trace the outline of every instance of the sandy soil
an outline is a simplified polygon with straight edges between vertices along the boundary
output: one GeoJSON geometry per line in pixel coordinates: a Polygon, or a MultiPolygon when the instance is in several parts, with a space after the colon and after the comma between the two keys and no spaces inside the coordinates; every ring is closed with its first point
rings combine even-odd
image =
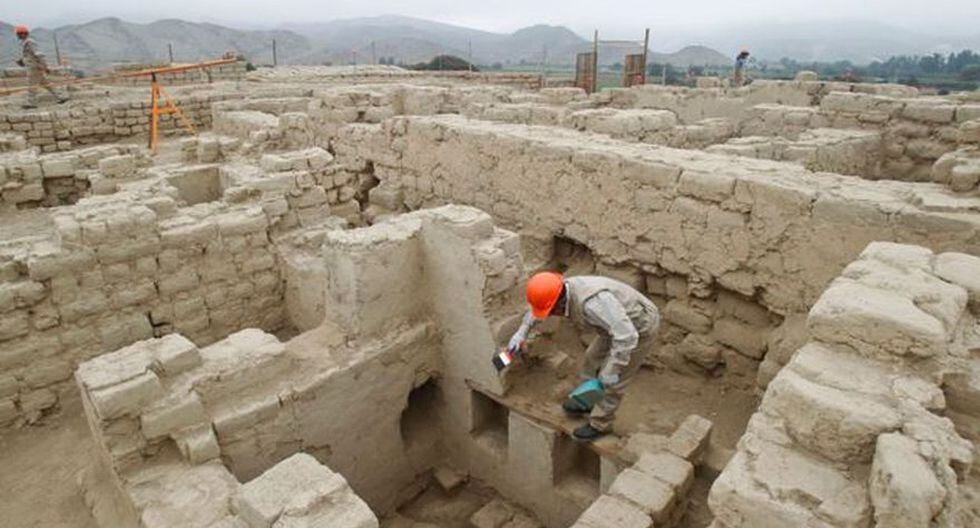
{"type": "Polygon", "coordinates": [[[84,502],[77,484],[76,476],[95,454],[95,445],[91,439],[78,397],[66,396],[59,412],[45,418],[36,426],[0,432],[0,525],[10,528],[96,528],[96,524],[84,502]]]}
{"type": "MultiPolygon", "coordinates": [[[[186,137],[192,137],[184,131],[180,135],[174,136],[165,136],[161,135],[158,146],[158,151],[156,155],[152,157],[152,162],[154,166],[158,166],[183,162],[180,140],[186,137]]],[[[132,143],[140,144],[145,146],[147,140],[143,139],[129,141],[132,143]]]]}
{"type": "Polygon", "coordinates": [[[428,524],[444,528],[472,528],[468,521],[472,515],[496,496],[494,490],[471,481],[462,488],[450,494],[445,492],[438,486],[432,485],[398,510],[397,514],[382,520],[381,528],[403,528],[417,524],[428,524]]]}
{"type": "MultiPolygon", "coordinates": [[[[717,377],[677,372],[668,368],[643,367],[628,388],[614,426],[614,433],[623,437],[635,432],[649,432],[669,435],[689,414],[698,414],[712,421],[714,425],[712,445],[732,450],[746,428],[749,419],[758,406],[760,399],[756,393],[754,372],[728,372],[717,377]]],[[[570,324],[564,324],[532,345],[531,358],[507,375],[513,386],[507,397],[538,403],[541,408],[556,417],[564,417],[559,405],[565,396],[580,381],[577,374],[584,348],[579,337],[570,324]],[[559,350],[570,358],[557,370],[547,360],[559,350]]]]}
{"type": "MultiPolygon", "coordinates": [[[[475,480],[470,480],[465,486],[450,493],[444,491],[434,483],[416,497],[398,509],[398,513],[381,520],[381,528],[473,528],[468,519],[486,504],[500,496],[495,490],[475,480]]],[[[512,508],[530,516],[530,513],[509,502],[512,508]]]]}
{"type": "MultiPolygon", "coordinates": [[[[95,528],[96,524],[84,502],[77,484],[77,475],[95,455],[95,446],[90,437],[78,396],[65,396],[59,410],[32,427],[0,432],[0,526],[13,528],[30,527],[58,528],[65,527],[95,528]]],[[[714,421],[713,447],[733,449],[758,403],[758,396],[746,386],[745,379],[734,375],[711,378],[678,373],[667,369],[643,368],[628,391],[616,423],[615,432],[621,436],[640,431],[668,434],[689,414],[696,413],[714,421]]],[[[473,483],[453,495],[446,494],[436,486],[432,486],[400,509],[399,516],[386,519],[382,527],[399,528],[416,523],[444,528],[467,527],[469,515],[497,496],[492,489],[473,483]]],[[[514,386],[509,396],[537,402],[542,409],[564,417],[559,406],[564,391],[577,382],[575,371],[580,350],[567,339],[560,339],[571,357],[561,378],[544,360],[533,361],[520,367],[513,377],[514,386]]],[[[702,528],[711,522],[705,501],[713,478],[700,471],[690,495],[690,506],[683,528],[702,528]]]]}
{"type": "MultiPolygon", "coordinates": [[[[754,373],[746,364],[715,377],[679,372],[663,367],[643,367],[628,388],[614,426],[614,434],[622,439],[637,431],[669,435],[688,415],[697,414],[714,422],[711,445],[715,453],[730,454],[747,427],[748,421],[759,405],[760,398],[756,391],[754,373]]],[[[531,357],[507,375],[513,386],[506,398],[537,416],[547,417],[546,422],[567,424],[569,420],[560,409],[561,400],[578,382],[579,361],[584,352],[581,340],[568,325],[562,325],[532,345],[531,357]],[[560,350],[570,357],[558,370],[547,360],[560,350]]],[[[699,468],[694,485],[688,496],[689,502],[687,514],[680,528],[703,528],[711,523],[712,517],[707,505],[707,496],[715,475],[706,468],[699,468]]],[[[614,438],[603,440],[615,443],[614,438]]]]}

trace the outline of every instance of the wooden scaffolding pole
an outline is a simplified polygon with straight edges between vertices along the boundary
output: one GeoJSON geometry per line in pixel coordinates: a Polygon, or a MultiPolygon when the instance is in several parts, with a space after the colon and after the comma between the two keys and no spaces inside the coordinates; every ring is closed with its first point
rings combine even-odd
{"type": "Polygon", "coordinates": [[[642,62],[643,66],[642,71],[642,82],[639,84],[646,84],[647,80],[648,56],[648,52],[650,37],[650,29],[646,28],[643,49],[643,57],[642,62]]]}
{"type": "Polygon", "coordinates": [[[150,132],[148,142],[148,147],[154,155],[157,153],[159,141],[158,137],[159,133],[159,117],[163,114],[175,114],[181,123],[191,134],[196,135],[197,133],[195,128],[175,103],[162,89],[157,79],[157,73],[151,73],[151,115],[150,132]],[[163,106],[159,105],[162,98],[164,102],[163,106]]]}
{"type": "Polygon", "coordinates": [[[593,52],[593,64],[592,71],[593,75],[592,82],[592,88],[591,93],[596,93],[598,85],[598,62],[599,40],[599,34],[597,28],[594,33],[593,52]]]}

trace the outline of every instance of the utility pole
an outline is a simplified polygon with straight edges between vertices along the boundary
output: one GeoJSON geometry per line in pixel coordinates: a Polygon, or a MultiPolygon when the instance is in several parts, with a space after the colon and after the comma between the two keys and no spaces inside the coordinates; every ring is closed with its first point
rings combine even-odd
{"type": "Polygon", "coordinates": [[[546,75],[547,59],[547,46],[545,43],[542,47],[542,56],[540,68],[540,73],[542,80],[542,84],[546,75]]]}
{"type": "Polygon", "coordinates": [[[650,30],[648,27],[645,32],[645,35],[643,51],[643,57],[642,80],[641,84],[646,84],[647,77],[648,53],[649,44],[650,38],[650,30]]]}
{"type": "Polygon", "coordinates": [[[667,63],[665,62],[662,68],[662,85],[665,86],[667,85],[667,63]]]}
{"type": "Polygon", "coordinates": [[[60,49],[58,41],[57,34],[53,32],[54,45],[57,63],[59,66],[63,65],[60,49]]]}
{"type": "Polygon", "coordinates": [[[277,66],[277,45],[276,40],[274,37],[272,40],[272,57],[273,67],[277,66]]]}
{"type": "Polygon", "coordinates": [[[468,55],[469,71],[472,72],[473,70],[473,53],[472,40],[468,40],[468,55]]]}
{"type": "Polygon", "coordinates": [[[375,40],[371,42],[372,64],[377,65],[376,44],[375,40]]]}
{"type": "Polygon", "coordinates": [[[597,28],[594,33],[593,52],[593,70],[592,89],[591,93],[596,93],[598,84],[598,63],[599,41],[599,34],[597,28]]]}
{"type": "Polygon", "coordinates": [[[168,42],[168,47],[169,63],[172,64],[174,63],[173,45],[172,42],[168,42]]]}

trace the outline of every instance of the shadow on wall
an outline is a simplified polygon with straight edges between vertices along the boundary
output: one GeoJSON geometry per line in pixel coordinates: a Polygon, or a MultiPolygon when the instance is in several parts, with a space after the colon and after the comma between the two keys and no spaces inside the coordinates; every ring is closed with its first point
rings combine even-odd
{"type": "Polygon", "coordinates": [[[556,235],[553,240],[553,247],[551,260],[545,268],[560,272],[567,275],[581,275],[594,273],[596,268],[595,258],[591,250],[585,245],[570,238],[556,235]]]}

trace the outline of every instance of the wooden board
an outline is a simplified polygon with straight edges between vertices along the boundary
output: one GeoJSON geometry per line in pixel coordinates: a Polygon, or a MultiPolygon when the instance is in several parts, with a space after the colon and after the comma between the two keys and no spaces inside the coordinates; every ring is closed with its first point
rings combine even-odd
{"type": "Polygon", "coordinates": [[[646,73],[645,54],[633,54],[625,56],[625,62],[623,82],[623,86],[628,88],[632,86],[646,84],[646,73]]]}
{"type": "Polygon", "coordinates": [[[590,52],[588,53],[580,53],[577,55],[576,66],[575,86],[584,89],[587,93],[591,94],[595,85],[595,64],[594,53],[590,52]]]}
{"type": "MultiPolygon", "coordinates": [[[[496,394],[468,379],[466,384],[472,389],[508,408],[510,412],[516,412],[524,418],[545,428],[553,430],[570,437],[575,429],[583,425],[585,420],[568,417],[560,407],[550,402],[544,401],[530,401],[496,394]]],[[[629,465],[624,449],[625,440],[614,434],[610,434],[590,443],[581,443],[601,456],[614,460],[621,464],[629,465]]]]}

